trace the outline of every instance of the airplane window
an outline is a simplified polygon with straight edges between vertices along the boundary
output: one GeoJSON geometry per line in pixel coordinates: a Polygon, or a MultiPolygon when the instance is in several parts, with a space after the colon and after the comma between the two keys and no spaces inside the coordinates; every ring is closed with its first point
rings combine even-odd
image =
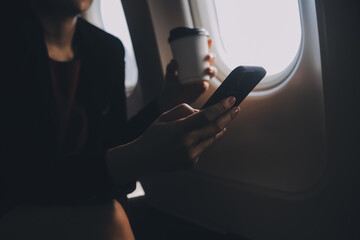
{"type": "Polygon", "coordinates": [[[298,3],[297,1],[281,0],[270,1],[266,0],[214,0],[217,13],[219,28],[223,46],[226,53],[226,61],[231,68],[241,65],[260,65],[265,67],[269,75],[278,73],[285,69],[294,58],[299,48],[301,36],[301,30],[298,3]]]}
{"type": "Polygon", "coordinates": [[[208,28],[214,41],[213,51],[216,55],[217,66],[219,71],[219,78],[224,79],[227,74],[234,68],[239,65],[254,65],[263,66],[267,71],[267,77],[263,80],[261,84],[269,86],[270,80],[278,82],[278,78],[287,74],[281,74],[287,72],[288,75],[295,65],[300,48],[302,33],[298,0],[214,0],[212,1],[203,0],[199,1],[190,1],[196,26],[208,28]]]}
{"type": "Polygon", "coordinates": [[[138,70],[134,52],[132,43],[127,23],[122,5],[120,0],[101,0],[100,5],[102,19],[104,26],[104,30],[117,37],[121,40],[125,48],[125,81],[126,93],[128,97],[135,88],[137,83],[138,77],[138,70]]]}

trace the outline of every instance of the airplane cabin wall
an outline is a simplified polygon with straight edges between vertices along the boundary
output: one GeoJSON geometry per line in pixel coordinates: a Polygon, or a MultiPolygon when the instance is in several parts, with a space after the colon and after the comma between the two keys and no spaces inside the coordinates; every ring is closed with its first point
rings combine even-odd
{"type": "MultiPolygon", "coordinates": [[[[193,170],[170,174],[165,174],[144,178],[142,182],[149,201],[152,205],[194,222],[224,231],[235,233],[253,239],[336,239],[354,234],[357,221],[351,211],[357,213],[354,199],[358,199],[358,195],[354,188],[359,186],[357,173],[359,169],[354,156],[358,140],[353,133],[358,129],[354,119],[358,120],[358,111],[355,111],[354,79],[359,79],[353,63],[358,61],[358,55],[354,55],[350,47],[358,50],[358,44],[348,38],[357,34],[345,35],[338,35],[350,30],[350,26],[356,24],[354,4],[301,0],[303,30],[302,49],[300,53],[300,60],[289,81],[279,90],[265,96],[250,96],[244,102],[239,116],[229,128],[227,134],[213,149],[202,155],[198,166],[193,170]],[[337,65],[350,71],[344,73],[337,65]],[[349,79],[341,80],[348,75],[349,79]],[[351,52],[343,52],[345,48],[351,52]],[[316,21],[310,22],[313,17],[316,21]]],[[[171,57],[167,40],[168,30],[181,24],[192,26],[186,12],[186,1],[172,1],[148,0],[163,66],[171,57]],[[183,6],[176,12],[175,5],[183,6]]],[[[194,105],[200,106],[218,85],[215,80],[211,85],[211,90],[194,105]]]]}
{"type": "MultiPolygon", "coordinates": [[[[289,81],[279,90],[265,96],[251,96],[241,105],[242,109],[238,118],[229,128],[228,134],[212,149],[201,156],[200,162],[196,169],[178,173],[162,174],[142,179],[148,204],[194,222],[225,232],[231,232],[253,239],[359,239],[359,192],[360,186],[359,137],[359,74],[357,70],[359,63],[359,19],[356,1],[335,1],[315,0],[318,25],[310,24],[312,31],[304,30],[300,60],[289,81]],[[319,28],[314,32],[314,26],[319,28]]],[[[161,88],[166,65],[172,57],[167,40],[170,29],[180,25],[192,27],[196,26],[191,17],[188,0],[122,0],[133,42],[139,69],[139,92],[130,96],[131,107],[135,112],[158,95],[161,88]]],[[[219,85],[219,80],[213,79],[209,92],[193,105],[199,107],[219,85]]],[[[302,19],[303,23],[315,17],[307,15],[302,19]]],[[[310,0],[299,0],[305,5],[313,4],[310,0]]],[[[314,14],[314,10],[306,13],[314,14]]]]}

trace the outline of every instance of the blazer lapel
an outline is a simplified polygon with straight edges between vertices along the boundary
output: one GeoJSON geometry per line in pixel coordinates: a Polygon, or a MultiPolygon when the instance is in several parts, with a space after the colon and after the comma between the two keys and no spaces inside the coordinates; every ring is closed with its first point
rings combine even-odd
{"type": "Polygon", "coordinates": [[[55,100],[52,93],[53,91],[51,83],[51,77],[49,64],[49,60],[43,34],[40,23],[34,17],[24,22],[22,30],[24,31],[26,40],[28,43],[27,51],[22,62],[26,65],[22,74],[25,78],[23,80],[29,83],[24,85],[29,87],[27,90],[30,95],[30,99],[37,99],[41,101],[35,101],[33,107],[33,114],[27,117],[38,119],[33,121],[39,121],[42,125],[40,134],[45,135],[47,140],[40,144],[46,144],[50,151],[54,152],[56,148],[55,139],[56,134],[55,133],[54,122],[55,116],[55,100]]]}
{"type": "Polygon", "coordinates": [[[78,45],[79,54],[81,61],[81,65],[79,87],[79,93],[84,100],[84,104],[86,108],[88,116],[90,132],[90,139],[88,139],[89,147],[97,149],[102,148],[103,144],[104,120],[106,109],[109,108],[110,101],[109,96],[109,87],[106,86],[106,81],[104,79],[108,78],[106,68],[105,63],[101,61],[101,53],[98,51],[99,47],[95,45],[101,43],[94,42],[90,31],[87,30],[86,24],[83,19],[78,19],[77,26],[74,38],[78,45]]]}

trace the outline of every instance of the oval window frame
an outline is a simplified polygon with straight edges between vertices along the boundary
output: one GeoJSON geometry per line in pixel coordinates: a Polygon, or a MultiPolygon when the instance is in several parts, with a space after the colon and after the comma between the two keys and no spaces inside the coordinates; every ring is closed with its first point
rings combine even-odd
{"type": "MultiPolygon", "coordinates": [[[[217,17],[213,18],[207,16],[217,16],[216,6],[214,0],[204,1],[197,1],[189,0],[189,4],[194,25],[194,27],[204,27],[209,31],[213,40],[212,51],[216,57],[216,61],[214,65],[217,67],[217,78],[220,84],[231,71],[231,68],[226,64],[225,50],[221,36],[219,27],[217,17]]],[[[297,0],[299,6],[300,36],[300,43],[296,54],[293,59],[285,69],[275,74],[265,76],[263,80],[257,85],[250,95],[263,95],[272,92],[276,89],[278,89],[289,81],[296,70],[303,51],[304,39],[303,32],[303,24],[301,12],[301,6],[297,0]]]]}

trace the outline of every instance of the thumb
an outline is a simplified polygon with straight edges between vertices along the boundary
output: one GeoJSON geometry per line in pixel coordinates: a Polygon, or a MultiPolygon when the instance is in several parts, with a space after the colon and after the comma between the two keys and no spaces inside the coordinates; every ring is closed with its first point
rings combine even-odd
{"type": "Polygon", "coordinates": [[[197,112],[199,110],[194,109],[190,106],[187,104],[183,103],[162,114],[159,118],[158,121],[161,122],[169,122],[174,121],[185,118],[197,112]]]}
{"type": "Polygon", "coordinates": [[[173,81],[176,79],[178,72],[177,74],[178,69],[177,68],[177,64],[175,60],[173,58],[167,66],[166,69],[166,77],[165,77],[167,81],[173,81]]]}

